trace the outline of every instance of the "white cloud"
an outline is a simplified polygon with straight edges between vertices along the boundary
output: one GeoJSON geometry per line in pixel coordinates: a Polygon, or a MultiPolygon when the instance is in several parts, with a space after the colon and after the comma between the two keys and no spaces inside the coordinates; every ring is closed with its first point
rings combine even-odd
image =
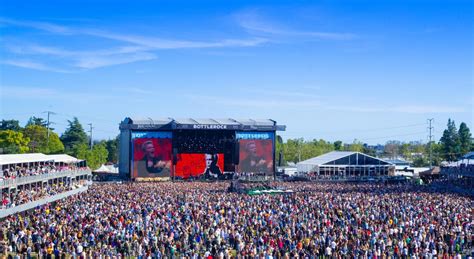
{"type": "Polygon", "coordinates": [[[385,113],[418,114],[449,113],[461,113],[466,111],[463,107],[447,106],[417,105],[396,105],[388,104],[385,106],[369,106],[351,105],[350,103],[341,105],[332,105],[336,102],[330,98],[316,98],[319,96],[307,96],[307,98],[303,98],[297,91],[295,95],[286,94],[286,98],[277,98],[271,97],[271,92],[269,89],[266,94],[258,98],[251,98],[235,97],[231,98],[223,96],[199,95],[190,95],[185,96],[195,102],[206,104],[211,103],[226,106],[230,106],[252,108],[277,108],[284,107],[284,109],[302,109],[307,111],[312,109],[348,112],[363,113],[385,113]]]}
{"type": "Polygon", "coordinates": [[[70,29],[64,26],[62,26],[50,23],[45,22],[27,21],[22,21],[4,18],[0,18],[0,25],[11,25],[15,26],[32,28],[34,29],[46,31],[52,33],[59,34],[63,34],[65,35],[73,33],[70,29]]]}
{"type": "Polygon", "coordinates": [[[65,73],[71,73],[72,71],[65,70],[52,67],[48,66],[44,64],[40,63],[34,61],[21,59],[21,60],[10,59],[8,60],[1,61],[1,64],[9,65],[24,68],[37,70],[42,71],[54,72],[65,73]]]}
{"type": "Polygon", "coordinates": [[[122,64],[131,63],[139,61],[143,61],[156,59],[156,55],[149,53],[134,53],[132,54],[121,55],[105,56],[95,56],[97,57],[92,56],[80,57],[75,65],[77,67],[85,69],[92,69],[96,68],[122,64]]]}
{"type": "Polygon", "coordinates": [[[134,44],[156,50],[161,49],[175,49],[198,48],[212,48],[235,47],[250,47],[259,45],[268,41],[262,38],[242,39],[226,39],[218,41],[212,42],[191,41],[175,40],[165,39],[157,37],[148,37],[136,35],[122,34],[113,33],[104,31],[90,30],[82,30],[83,33],[88,35],[120,41],[134,44]]]}
{"type": "Polygon", "coordinates": [[[352,33],[330,32],[312,31],[299,30],[286,27],[286,26],[272,22],[263,18],[256,10],[248,10],[235,14],[235,19],[240,26],[246,30],[252,33],[257,33],[271,35],[276,35],[292,37],[299,37],[314,38],[326,40],[349,40],[358,37],[352,33]]]}
{"type": "MultiPolygon", "coordinates": [[[[209,48],[248,47],[258,46],[268,41],[263,38],[237,39],[226,39],[214,41],[192,41],[165,39],[157,37],[123,34],[100,30],[72,28],[44,22],[20,21],[16,20],[0,18],[0,25],[27,27],[55,34],[64,35],[84,35],[113,40],[123,43],[132,44],[113,48],[82,51],[70,50],[54,47],[28,44],[26,45],[16,44],[12,46],[7,45],[6,49],[11,52],[20,55],[38,58],[37,56],[46,55],[50,57],[59,58],[67,65],[75,68],[84,69],[92,69],[96,68],[148,60],[156,59],[156,55],[152,52],[159,50],[174,49],[209,48]]],[[[63,72],[63,70],[55,69],[46,65],[32,61],[11,60],[2,64],[5,64],[44,71],[63,72]]]]}

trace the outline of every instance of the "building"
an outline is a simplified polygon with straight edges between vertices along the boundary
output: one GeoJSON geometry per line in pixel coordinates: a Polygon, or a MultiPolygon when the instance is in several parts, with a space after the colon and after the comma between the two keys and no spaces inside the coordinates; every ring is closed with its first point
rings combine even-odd
{"type": "Polygon", "coordinates": [[[206,178],[229,179],[234,172],[273,176],[275,171],[275,143],[276,131],[286,130],[284,125],[277,125],[276,121],[269,119],[258,120],[254,119],[197,119],[193,118],[181,119],[168,118],[164,119],[151,119],[125,118],[120,125],[119,171],[122,176],[136,180],[159,180],[195,178],[206,178]],[[252,159],[257,159],[265,161],[257,166],[252,159]]]}
{"type": "Polygon", "coordinates": [[[298,174],[304,173],[312,176],[312,177],[329,179],[336,178],[342,178],[347,179],[356,178],[363,179],[361,178],[381,177],[392,176],[395,170],[395,166],[388,162],[359,152],[339,151],[334,151],[297,163],[298,174]]]}

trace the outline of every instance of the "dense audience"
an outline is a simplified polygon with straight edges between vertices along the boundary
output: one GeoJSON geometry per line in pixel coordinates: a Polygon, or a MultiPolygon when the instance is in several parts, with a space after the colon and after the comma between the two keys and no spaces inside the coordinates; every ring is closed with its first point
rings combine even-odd
{"type": "Polygon", "coordinates": [[[47,174],[65,171],[72,170],[81,170],[85,168],[83,168],[72,165],[57,166],[53,165],[41,165],[37,166],[27,167],[22,167],[18,166],[10,168],[3,169],[3,174],[0,178],[0,180],[20,178],[22,177],[38,175],[47,174]]]}
{"type": "Polygon", "coordinates": [[[463,163],[458,166],[446,167],[442,167],[442,169],[443,173],[450,174],[467,174],[474,175],[474,164],[465,164],[463,163]]]}
{"type": "Polygon", "coordinates": [[[42,199],[71,190],[79,186],[76,185],[63,184],[57,184],[49,185],[42,187],[34,187],[30,189],[21,189],[16,192],[11,193],[10,198],[7,192],[2,193],[2,203],[0,209],[6,209],[38,200],[42,199]]]}
{"type": "Polygon", "coordinates": [[[340,183],[278,183],[279,187],[292,189],[294,193],[282,195],[262,195],[252,196],[226,192],[229,182],[208,183],[192,182],[188,183],[119,183],[95,184],[86,192],[24,214],[11,216],[0,222],[0,240],[4,241],[3,251],[26,255],[36,253],[46,257],[52,255],[59,257],[69,255],[95,258],[99,256],[130,256],[146,258],[177,257],[203,258],[258,257],[262,258],[334,256],[343,257],[418,257],[457,256],[471,254],[473,235],[473,197],[455,194],[442,190],[410,185],[391,185],[340,183]]]}

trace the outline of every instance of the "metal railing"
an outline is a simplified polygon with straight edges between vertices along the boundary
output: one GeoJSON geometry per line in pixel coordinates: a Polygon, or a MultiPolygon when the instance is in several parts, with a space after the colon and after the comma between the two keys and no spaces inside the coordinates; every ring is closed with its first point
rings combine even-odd
{"type": "Polygon", "coordinates": [[[58,172],[44,174],[28,176],[21,177],[13,179],[8,179],[0,180],[0,188],[5,188],[32,183],[46,181],[53,179],[67,177],[75,177],[85,175],[91,175],[91,171],[82,169],[80,170],[69,170],[58,172]]]}
{"type": "Polygon", "coordinates": [[[28,210],[32,209],[39,206],[49,203],[62,199],[66,198],[72,195],[80,193],[88,190],[88,186],[87,185],[75,189],[73,190],[61,193],[51,196],[35,201],[20,205],[19,205],[15,207],[4,209],[0,209],[0,218],[3,218],[10,215],[28,210]]]}

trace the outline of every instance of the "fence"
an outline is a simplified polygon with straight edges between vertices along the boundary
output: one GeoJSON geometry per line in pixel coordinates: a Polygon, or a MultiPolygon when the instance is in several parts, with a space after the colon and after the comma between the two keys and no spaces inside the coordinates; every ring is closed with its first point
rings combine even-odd
{"type": "Polygon", "coordinates": [[[91,171],[89,170],[67,170],[65,171],[37,175],[21,177],[13,179],[5,179],[0,181],[0,188],[4,188],[13,187],[20,185],[38,182],[47,181],[53,179],[65,177],[74,177],[86,175],[91,175],[91,171]]]}

